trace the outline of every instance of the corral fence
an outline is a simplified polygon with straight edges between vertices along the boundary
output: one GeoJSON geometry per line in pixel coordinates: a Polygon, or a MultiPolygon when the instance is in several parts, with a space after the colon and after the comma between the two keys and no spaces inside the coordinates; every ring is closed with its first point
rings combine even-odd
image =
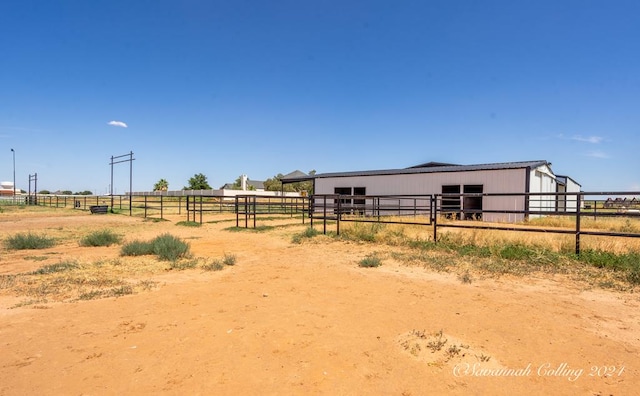
{"type": "Polygon", "coordinates": [[[636,221],[640,218],[640,202],[636,199],[640,192],[559,192],[557,193],[476,193],[454,194],[412,195],[401,196],[393,195],[342,195],[338,194],[316,195],[311,197],[310,208],[311,228],[320,221],[326,234],[328,224],[336,224],[336,234],[340,235],[340,222],[366,222],[408,224],[432,226],[434,242],[438,240],[438,233],[443,228],[464,228],[468,229],[567,234],[575,236],[575,253],[580,254],[581,235],[640,238],[640,234],[633,226],[627,227],[630,231],[584,230],[581,225],[582,220],[587,217],[595,219],[610,218],[623,218],[636,221]],[[573,227],[527,227],[528,221],[524,221],[547,216],[557,216],[570,219],[573,227]],[[605,196],[617,196],[605,200],[605,196]]]}
{"type": "Polygon", "coordinates": [[[595,220],[610,218],[621,218],[631,222],[640,222],[640,192],[608,192],[509,193],[480,193],[413,195],[359,195],[317,194],[310,197],[299,197],[244,195],[225,197],[204,194],[173,196],[149,194],[140,195],[88,196],[33,195],[19,203],[56,207],[72,207],[79,210],[89,210],[92,205],[109,205],[112,210],[127,211],[132,215],[163,218],[168,214],[186,215],[188,221],[203,222],[203,216],[215,213],[235,214],[237,227],[256,227],[261,216],[280,215],[300,216],[302,224],[308,216],[312,228],[321,224],[325,234],[329,225],[334,225],[338,235],[341,222],[359,222],[419,225],[432,227],[434,241],[438,241],[439,232],[444,228],[452,228],[565,234],[575,236],[575,253],[580,254],[581,235],[608,237],[640,238],[640,224],[632,224],[616,231],[584,229],[581,223],[586,217],[595,220]],[[532,226],[529,220],[555,215],[570,220],[571,227],[532,226]]]}
{"type": "Polygon", "coordinates": [[[335,222],[337,234],[340,234],[340,222],[359,222],[428,225],[432,225],[432,214],[434,210],[434,198],[430,195],[391,195],[379,196],[357,195],[323,194],[317,194],[310,197],[310,219],[311,227],[319,221],[323,224],[323,233],[327,234],[327,223],[335,222]]]}
{"type": "Polygon", "coordinates": [[[200,193],[191,195],[162,195],[158,194],[108,195],[53,195],[45,194],[33,195],[27,200],[25,196],[20,200],[21,204],[61,208],[70,208],[89,211],[92,206],[109,206],[111,211],[122,212],[127,212],[131,215],[141,216],[147,218],[158,218],[163,219],[168,215],[186,215],[187,221],[202,222],[207,214],[224,213],[235,214],[237,226],[242,222],[246,228],[251,222],[255,228],[259,216],[278,215],[301,215],[301,222],[305,222],[305,215],[309,213],[308,197],[275,196],[269,195],[241,195],[231,196],[209,195],[200,193]]]}
{"type": "MultiPolygon", "coordinates": [[[[108,205],[111,201],[112,196],[86,195],[61,195],[39,194],[32,194],[19,197],[21,199],[16,199],[19,205],[33,205],[60,208],[73,208],[81,210],[89,210],[90,206],[99,205],[108,205]]],[[[122,208],[122,202],[123,196],[117,197],[115,198],[119,200],[119,204],[122,208]]],[[[126,197],[127,205],[128,207],[128,197],[126,197]]]]}
{"type": "Polygon", "coordinates": [[[309,199],[306,197],[278,197],[251,195],[237,195],[235,199],[236,227],[240,227],[242,222],[244,222],[244,227],[248,228],[251,221],[252,227],[256,228],[258,215],[289,215],[291,218],[299,214],[304,225],[305,219],[309,212],[309,199]]]}

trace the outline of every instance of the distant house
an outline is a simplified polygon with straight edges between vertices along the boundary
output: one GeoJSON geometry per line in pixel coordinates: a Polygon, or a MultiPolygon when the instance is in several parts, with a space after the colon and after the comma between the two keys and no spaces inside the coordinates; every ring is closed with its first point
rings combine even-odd
{"type": "MultiPolygon", "coordinates": [[[[580,184],[566,176],[557,176],[553,173],[550,162],[543,160],[532,161],[463,165],[435,162],[430,162],[400,169],[372,170],[315,174],[313,177],[315,194],[339,194],[349,196],[391,196],[452,194],[452,197],[442,198],[441,207],[461,218],[478,218],[474,213],[483,212],[482,219],[488,221],[519,221],[525,218],[524,214],[505,214],[499,212],[504,210],[526,212],[533,211],[576,210],[576,198],[560,196],[556,199],[555,192],[580,192],[580,184]],[[506,194],[502,196],[481,196],[488,193],[493,194],[506,194]],[[458,196],[454,194],[479,194],[476,196],[458,196]],[[539,193],[526,197],[526,193],[539,193]],[[552,193],[548,197],[541,193],[552,193]]],[[[354,203],[365,201],[361,198],[353,198],[354,203]]],[[[352,199],[346,198],[342,201],[350,203],[352,199]]]]}
{"type": "Polygon", "coordinates": [[[5,196],[3,197],[10,196],[14,196],[14,194],[19,194],[20,190],[16,189],[14,192],[14,186],[13,182],[5,181],[1,182],[0,183],[0,196],[5,196]]]}
{"type": "MultiPolygon", "coordinates": [[[[247,176],[243,174],[240,178],[241,185],[239,190],[244,191],[250,191],[265,192],[264,181],[249,180],[247,176]]],[[[235,183],[226,183],[219,189],[224,190],[238,190],[235,185],[235,183]]]]}

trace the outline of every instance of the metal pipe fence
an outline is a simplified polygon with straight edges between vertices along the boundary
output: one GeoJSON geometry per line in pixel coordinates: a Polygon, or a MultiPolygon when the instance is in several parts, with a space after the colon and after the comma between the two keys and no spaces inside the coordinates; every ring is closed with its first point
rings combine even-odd
{"type": "MultiPolygon", "coordinates": [[[[280,197],[253,195],[240,195],[233,197],[225,197],[202,194],[172,196],[155,194],[106,196],[51,195],[45,194],[31,195],[22,202],[17,200],[18,204],[32,204],[60,208],[72,207],[77,210],[88,210],[95,205],[108,205],[112,202],[111,211],[129,210],[130,215],[165,217],[170,214],[186,215],[187,221],[202,222],[205,215],[216,213],[235,213],[237,227],[256,227],[260,216],[279,215],[301,216],[302,224],[308,215],[311,228],[322,222],[323,233],[327,233],[327,226],[334,224],[339,235],[341,222],[360,222],[416,225],[432,227],[433,238],[437,243],[440,231],[444,228],[451,228],[565,234],[574,236],[576,254],[580,253],[581,236],[640,238],[640,191],[615,191],[610,192],[507,193],[440,194],[424,195],[361,195],[317,194],[310,197],[280,197]],[[582,224],[585,219],[596,220],[620,218],[633,223],[619,229],[585,229],[582,224]],[[535,226],[533,219],[551,216],[569,219],[570,227],[535,226]]],[[[16,203],[16,200],[2,200],[1,204],[16,203]]]]}
{"type": "Polygon", "coordinates": [[[309,212],[309,198],[305,197],[279,197],[252,195],[237,195],[235,199],[236,227],[240,227],[241,221],[244,221],[244,227],[248,228],[251,221],[254,229],[256,227],[258,216],[271,215],[288,215],[292,217],[300,214],[303,225],[305,222],[305,217],[309,212]]]}
{"type": "Polygon", "coordinates": [[[340,234],[340,223],[347,221],[423,225],[432,227],[434,241],[438,242],[438,232],[443,228],[463,228],[468,229],[552,233],[575,235],[575,253],[580,254],[581,235],[609,237],[640,238],[640,208],[640,204],[636,198],[640,192],[559,192],[557,193],[490,193],[444,194],[396,196],[392,195],[376,196],[369,195],[365,196],[332,194],[316,195],[311,197],[310,208],[311,228],[319,219],[323,226],[323,232],[327,233],[327,224],[336,223],[336,233],[340,234]],[[630,231],[620,230],[584,230],[581,223],[585,217],[592,218],[622,218],[639,221],[638,228],[628,227],[630,231]],[[532,226],[531,220],[548,216],[556,216],[570,219],[572,227],[532,226]],[[603,196],[616,196],[616,199],[597,199],[603,196]]]}

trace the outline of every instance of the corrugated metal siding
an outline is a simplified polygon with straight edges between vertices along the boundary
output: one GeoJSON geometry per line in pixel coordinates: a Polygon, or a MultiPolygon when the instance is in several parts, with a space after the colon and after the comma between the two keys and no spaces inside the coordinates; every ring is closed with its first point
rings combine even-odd
{"type": "MultiPolygon", "coordinates": [[[[502,169],[497,170],[458,172],[390,175],[360,176],[327,178],[316,179],[315,190],[317,194],[334,194],[335,188],[346,187],[366,187],[366,195],[422,195],[441,194],[443,185],[483,185],[483,193],[525,193],[526,177],[526,169],[502,169]]],[[[502,197],[483,197],[483,210],[524,210],[525,199],[521,196],[506,196],[502,197]]],[[[484,215],[484,221],[522,221],[523,215],[505,214],[492,214],[488,213],[484,215]]]]}
{"type": "MultiPolygon", "coordinates": [[[[557,184],[554,175],[549,167],[544,165],[531,170],[530,179],[530,186],[529,191],[532,193],[555,193],[557,190],[557,184]]],[[[531,196],[529,200],[529,210],[534,211],[555,211],[558,203],[555,195],[540,195],[538,196],[531,196]]],[[[533,215],[530,217],[540,217],[537,215],[533,215]]]]}
{"type": "Polygon", "coordinates": [[[409,194],[422,195],[437,194],[442,193],[442,185],[484,185],[484,193],[518,193],[525,192],[525,169],[506,169],[503,170],[444,173],[390,175],[362,176],[327,178],[316,179],[315,190],[317,194],[333,194],[336,187],[365,187],[367,195],[404,195],[409,194]]]}

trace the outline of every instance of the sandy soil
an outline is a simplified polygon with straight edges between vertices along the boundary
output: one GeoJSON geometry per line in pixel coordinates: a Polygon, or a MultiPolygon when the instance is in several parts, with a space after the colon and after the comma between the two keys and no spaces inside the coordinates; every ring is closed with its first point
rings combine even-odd
{"type": "MultiPolygon", "coordinates": [[[[369,394],[412,395],[450,394],[621,395],[637,394],[640,383],[640,299],[633,294],[588,289],[561,276],[488,279],[475,278],[469,285],[455,276],[402,265],[387,257],[379,268],[360,268],[356,263],[368,253],[389,249],[381,246],[331,241],[322,237],[300,244],[291,244],[291,234],[303,229],[301,225],[261,233],[224,231],[233,223],[204,224],[201,228],[179,227],[173,222],[145,222],[141,219],[115,215],[73,214],[0,214],[0,237],[27,231],[40,232],[64,238],[60,245],[35,254],[50,255],[49,263],[69,256],[85,262],[118,257],[119,247],[100,248],[78,247],[77,239],[92,230],[108,228],[120,231],[127,239],[148,238],[167,232],[188,240],[195,257],[220,257],[226,253],[236,254],[237,264],[216,272],[206,272],[199,269],[144,275],[160,283],[153,290],[117,298],[16,306],[25,296],[0,295],[0,395],[54,394],[301,394],[360,395],[369,394]]],[[[0,274],[16,274],[35,270],[44,263],[28,259],[34,252],[1,250],[0,274]]]]}

